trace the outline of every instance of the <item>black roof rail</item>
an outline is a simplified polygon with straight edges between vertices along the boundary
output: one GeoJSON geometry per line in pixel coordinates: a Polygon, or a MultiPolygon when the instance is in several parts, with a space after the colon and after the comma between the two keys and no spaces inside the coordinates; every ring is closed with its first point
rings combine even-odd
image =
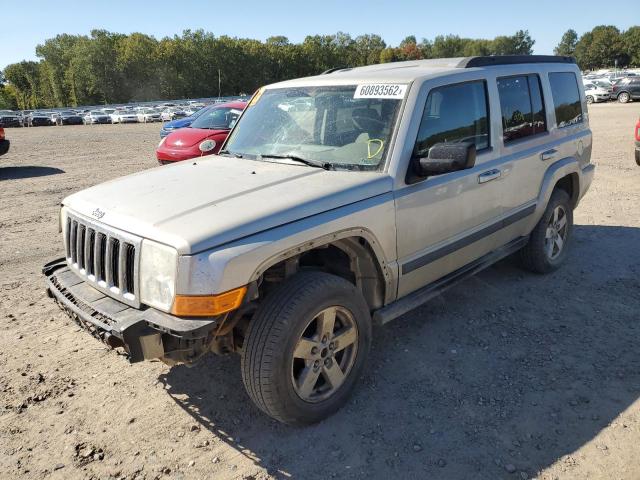
{"type": "Polygon", "coordinates": [[[336,67],[328,69],[321,73],[321,75],[329,74],[337,71],[344,70],[349,70],[352,68],[343,66],[341,67],[336,67]]]}
{"type": "Polygon", "coordinates": [[[533,63],[553,63],[576,64],[575,57],[564,56],[542,55],[505,55],[503,56],[482,56],[468,57],[461,60],[457,66],[459,68],[469,68],[502,65],[524,64],[533,63]]]}

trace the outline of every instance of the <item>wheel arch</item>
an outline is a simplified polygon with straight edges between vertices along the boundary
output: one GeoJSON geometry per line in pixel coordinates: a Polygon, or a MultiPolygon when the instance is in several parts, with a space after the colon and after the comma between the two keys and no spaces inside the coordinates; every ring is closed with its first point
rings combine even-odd
{"type": "Polygon", "coordinates": [[[329,258],[337,264],[329,271],[351,281],[359,288],[371,310],[379,308],[391,301],[395,293],[393,272],[385,258],[381,247],[374,234],[365,228],[358,228],[345,230],[329,234],[303,243],[279,253],[263,261],[255,270],[249,281],[260,283],[271,273],[278,272],[285,278],[302,269],[315,269],[323,270],[322,265],[316,261],[329,258]],[[347,267],[352,276],[347,275],[343,267],[347,267]],[[336,252],[342,252],[336,256],[336,252]]]}
{"type": "Polygon", "coordinates": [[[535,212],[532,216],[529,227],[529,232],[533,229],[542,216],[551,197],[553,191],[557,188],[561,188],[567,192],[571,199],[572,208],[576,207],[580,199],[581,186],[580,183],[580,177],[581,169],[577,159],[573,157],[568,157],[551,164],[545,173],[537,199],[535,212]]]}

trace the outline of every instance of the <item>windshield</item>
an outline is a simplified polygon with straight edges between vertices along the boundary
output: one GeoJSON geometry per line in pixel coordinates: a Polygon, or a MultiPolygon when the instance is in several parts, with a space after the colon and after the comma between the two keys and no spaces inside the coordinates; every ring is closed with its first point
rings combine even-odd
{"type": "Polygon", "coordinates": [[[211,129],[231,129],[242,112],[240,109],[228,107],[223,107],[219,108],[213,108],[201,115],[197,117],[198,118],[191,123],[191,128],[211,129]]]}
{"type": "Polygon", "coordinates": [[[226,145],[225,152],[239,156],[270,161],[269,156],[284,157],[307,160],[331,168],[374,170],[382,167],[389,150],[389,146],[399,109],[406,90],[406,85],[352,85],[346,86],[293,87],[259,91],[250,103],[238,126],[232,133],[226,145]]]}

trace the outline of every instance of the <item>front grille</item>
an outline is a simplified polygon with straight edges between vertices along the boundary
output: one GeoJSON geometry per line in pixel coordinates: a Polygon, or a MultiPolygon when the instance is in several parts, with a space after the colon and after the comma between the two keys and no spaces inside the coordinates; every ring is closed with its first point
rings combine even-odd
{"type": "Polygon", "coordinates": [[[80,217],[68,212],[64,238],[67,262],[72,269],[97,289],[123,302],[135,307],[139,307],[137,274],[138,270],[140,239],[124,232],[116,231],[108,227],[80,217]]]}

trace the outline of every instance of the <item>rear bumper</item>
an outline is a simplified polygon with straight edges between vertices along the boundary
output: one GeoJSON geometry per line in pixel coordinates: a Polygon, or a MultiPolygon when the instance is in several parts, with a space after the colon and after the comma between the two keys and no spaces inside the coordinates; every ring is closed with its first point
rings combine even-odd
{"type": "Polygon", "coordinates": [[[129,362],[134,363],[149,359],[160,358],[170,362],[181,363],[191,363],[206,353],[214,330],[218,325],[221,317],[198,319],[181,318],[150,308],[138,310],[106,296],[85,282],[66,266],[66,259],[59,259],[45,265],[42,271],[46,278],[47,294],[79,325],[95,337],[113,348],[122,347],[128,355],[129,362]]]}
{"type": "Polygon", "coordinates": [[[10,141],[6,139],[2,140],[0,140],[0,155],[6,154],[9,150],[10,145],[10,141]]]}

